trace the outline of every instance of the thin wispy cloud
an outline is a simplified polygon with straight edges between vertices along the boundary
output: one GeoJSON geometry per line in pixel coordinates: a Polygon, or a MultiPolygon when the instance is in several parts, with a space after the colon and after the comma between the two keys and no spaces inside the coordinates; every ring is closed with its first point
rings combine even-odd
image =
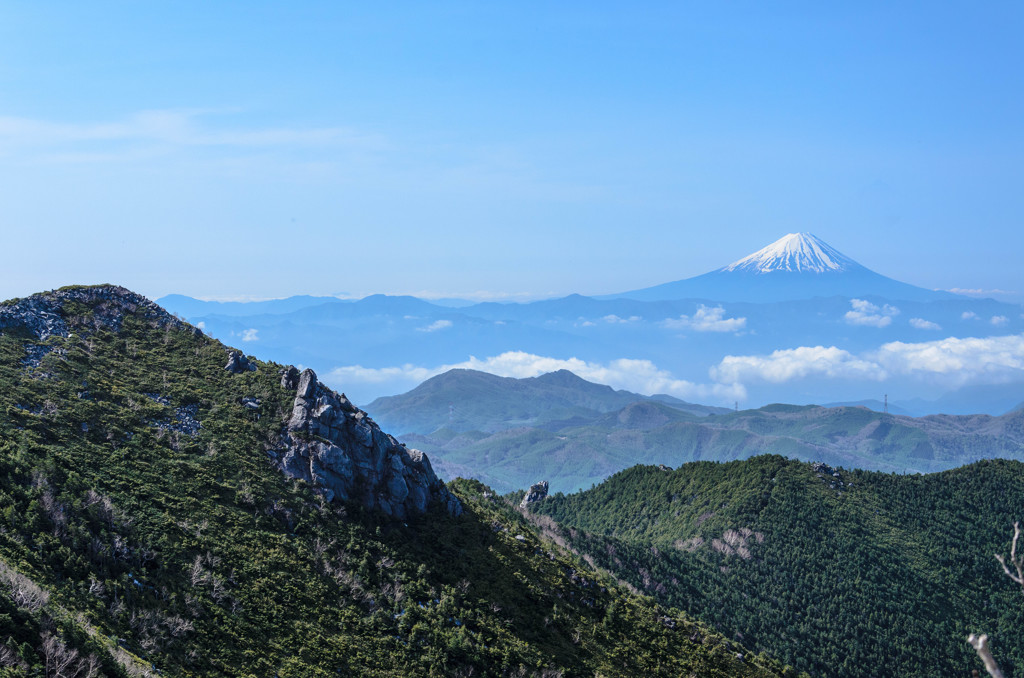
{"type": "Polygon", "coordinates": [[[937,323],[920,318],[911,318],[908,323],[916,329],[929,330],[941,330],[941,326],[937,323]]]}
{"type": "Polygon", "coordinates": [[[118,120],[95,122],[65,122],[9,116],[0,117],[0,154],[70,160],[76,158],[129,157],[188,148],[281,149],[309,149],[326,150],[344,148],[365,150],[382,148],[387,145],[382,137],[345,127],[219,127],[216,123],[219,118],[232,116],[224,112],[201,110],[152,110],[138,112],[118,120]]]}
{"type": "Polygon", "coordinates": [[[952,288],[946,291],[967,296],[978,296],[1001,295],[1013,295],[1017,293],[1009,290],[995,289],[965,288],[952,288]]]}
{"type": "Polygon", "coordinates": [[[603,321],[610,324],[625,324],[637,322],[643,319],[639,316],[631,316],[626,318],[620,317],[614,314],[609,314],[602,318],[603,321]]]}
{"type": "Polygon", "coordinates": [[[452,327],[452,321],[445,319],[440,319],[424,327],[416,328],[422,332],[434,332],[452,327]]]}

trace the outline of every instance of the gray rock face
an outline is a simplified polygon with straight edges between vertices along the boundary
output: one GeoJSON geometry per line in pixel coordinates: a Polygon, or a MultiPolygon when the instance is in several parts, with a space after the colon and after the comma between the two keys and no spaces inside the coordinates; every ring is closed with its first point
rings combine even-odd
{"type": "Polygon", "coordinates": [[[409,449],[384,432],[362,411],[357,408],[342,394],[338,394],[321,384],[312,370],[307,369],[288,383],[295,383],[296,395],[280,446],[269,453],[274,464],[289,477],[305,480],[327,499],[354,500],[399,519],[424,512],[431,503],[438,502],[452,515],[460,515],[463,507],[435,474],[426,455],[417,450],[409,449]]]}
{"type": "Polygon", "coordinates": [[[0,333],[11,332],[24,332],[41,341],[53,336],[68,336],[72,330],[85,332],[105,327],[115,332],[119,332],[124,318],[128,314],[150,323],[155,327],[166,327],[201,335],[200,330],[173,316],[151,301],[122,287],[111,285],[100,285],[85,287],[69,287],[13,300],[0,304],[0,333]],[[76,302],[88,306],[92,312],[87,316],[77,316],[66,308],[68,302],[76,302]]]}
{"type": "Polygon", "coordinates": [[[297,389],[299,376],[298,370],[293,366],[289,366],[281,371],[281,387],[286,389],[293,390],[297,389]]]}
{"type": "Polygon", "coordinates": [[[228,361],[224,369],[234,374],[238,374],[248,371],[254,371],[258,368],[254,364],[250,363],[244,354],[236,350],[228,350],[228,361]]]}
{"type": "Polygon", "coordinates": [[[538,502],[544,499],[548,495],[549,485],[548,481],[541,481],[532,485],[524,497],[520,504],[520,508],[527,508],[530,504],[538,502]]]}

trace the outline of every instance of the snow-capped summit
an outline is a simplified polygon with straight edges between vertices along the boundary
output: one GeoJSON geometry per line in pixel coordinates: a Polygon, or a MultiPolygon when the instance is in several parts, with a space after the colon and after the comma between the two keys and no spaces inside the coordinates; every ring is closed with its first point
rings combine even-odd
{"type": "Polygon", "coordinates": [[[759,303],[831,297],[860,298],[875,297],[894,300],[927,300],[957,298],[951,293],[924,289],[880,275],[861,265],[810,233],[791,233],[750,255],[722,268],[695,277],[605,297],[655,301],[689,299],[722,302],[748,302],[759,303]]]}
{"type": "Polygon", "coordinates": [[[812,234],[808,233],[791,233],[756,252],[733,263],[719,270],[723,272],[745,271],[762,274],[777,271],[815,273],[838,272],[859,269],[861,266],[812,234]]]}

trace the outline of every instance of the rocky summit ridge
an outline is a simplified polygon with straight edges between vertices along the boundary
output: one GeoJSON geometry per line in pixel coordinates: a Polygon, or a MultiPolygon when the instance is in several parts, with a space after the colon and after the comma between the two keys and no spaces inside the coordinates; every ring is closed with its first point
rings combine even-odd
{"type": "Polygon", "coordinates": [[[70,286],[0,303],[0,332],[21,331],[41,341],[53,336],[68,337],[76,327],[86,331],[105,327],[115,332],[119,332],[124,317],[129,314],[146,321],[154,326],[190,332],[198,336],[203,334],[201,330],[176,317],[145,297],[117,285],[104,284],[92,286],[70,286]],[[91,311],[87,320],[85,315],[76,313],[75,304],[88,306],[91,311]]]}
{"type": "MultiPolygon", "coordinates": [[[[289,419],[282,422],[280,438],[268,451],[271,462],[287,476],[305,481],[328,500],[355,501],[399,520],[426,511],[430,504],[438,502],[453,516],[463,512],[459,502],[435,474],[425,453],[407,448],[382,430],[365,412],[355,407],[347,398],[322,384],[311,369],[299,373],[295,367],[280,368],[282,387],[296,392],[289,419]]],[[[27,338],[26,352],[30,355],[49,353],[53,337],[72,338],[76,333],[83,336],[104,329],[118,334],[129,315],[156,329],[185,332],[203,341],[213,341],[196,328],[138,294],[117,285],[67,287],[0,303],[0,333],[27,338]]],[[[273,366],[250,358],[235,349],[227,349],[226,373],[237,375],[273,366]]]]}

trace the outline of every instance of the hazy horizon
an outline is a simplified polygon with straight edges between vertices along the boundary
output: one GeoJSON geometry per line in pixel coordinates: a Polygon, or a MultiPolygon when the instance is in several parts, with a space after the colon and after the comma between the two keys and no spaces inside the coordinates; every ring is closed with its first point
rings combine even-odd
{"type": "Polygon", "coordinates": [[[154,298],[173,293],[216,298],[389,294],[506,299],[606,294],[691,277],[724,265],[791,231],[811,231],[868,268],[925,288],[1024,292],[1016,254],[1024,250],[1024,201],[1014,179],[1024,142],[1023,48],[1016,34],[1024,9],[1008,1],[977,8],[948,2],[922,10],[868,2],[854,7],[738,4],[726,7],[654,2],[626,12],[613,4],[392,4],[386,10],[310,2],[295,8],[260,2],[238,7],[187,2],[165,7],[104,2],[52,10],[28,4],[8,4],[0,26],[0,178],[7,189],[0,208],[5,252],[17,252],[0,273],[0,297],[9,298],[73,283],[115,282],[154,298]]]}

